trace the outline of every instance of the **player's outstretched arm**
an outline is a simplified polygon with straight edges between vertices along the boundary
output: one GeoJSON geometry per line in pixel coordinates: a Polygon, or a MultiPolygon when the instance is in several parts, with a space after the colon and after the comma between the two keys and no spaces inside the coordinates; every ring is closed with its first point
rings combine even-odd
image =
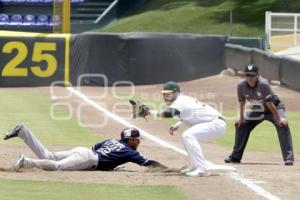
{"type": "Polygon", "coordinates": [[[166,166],[162,164],[157,161],[153,160],[148,160],[143,166],[151,168],[157,168],[166,169],[169,167],[166,167],[166,166]]]}
{"type": "Polygon", "coordinates": [[[176,109],[172,108],[168,108],[162,111],[150,110],[150,114],[151,114],[156,117],[167,118],[173,118],[173,117],[178,115],[181,113],[176,109]]]}

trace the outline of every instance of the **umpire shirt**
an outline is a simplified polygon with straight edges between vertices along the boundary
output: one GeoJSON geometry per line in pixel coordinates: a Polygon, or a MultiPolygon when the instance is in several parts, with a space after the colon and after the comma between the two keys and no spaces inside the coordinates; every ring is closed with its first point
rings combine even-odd
{"type": "Polygon", "coordinates": [[[274,93],[271,88],[267,80],[263,78],[260,76],[258,79],[257,83],[254,87],[250,87],[246,80],[243,80],[239,83],[237,88],[238,98],[239,101],[248,101],[250,104],[250,110],[264,108],[263,112],[270,112],[265,103],[265,102],[272,101],[273,104],[278,108],[284,108],[284,106],[281,102],[277,94],[274,93]]]}

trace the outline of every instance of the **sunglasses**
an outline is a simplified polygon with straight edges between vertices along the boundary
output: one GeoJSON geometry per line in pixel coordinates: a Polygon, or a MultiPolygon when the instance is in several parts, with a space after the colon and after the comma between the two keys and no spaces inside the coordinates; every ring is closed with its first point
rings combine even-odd
{"type": "Polygon", "coordinates": [[[247,77],[255,77],[257,75],[249,74],[244,75],[247,77]]]}

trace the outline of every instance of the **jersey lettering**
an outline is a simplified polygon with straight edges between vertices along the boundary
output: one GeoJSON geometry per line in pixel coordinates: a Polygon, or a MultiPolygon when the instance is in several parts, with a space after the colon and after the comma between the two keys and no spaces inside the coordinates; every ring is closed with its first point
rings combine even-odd
{"type": "Polygon", "coordinates": [[[104,146],[105,147],[103,147],[96,151],[100,151],[101,154],[102,152],[102,154],[107,156],[110,153],[114,151],[118,152],[119,151],[124,148],[125,148],[125,145],[124,145],[119,142],[115,140],[111,140],[107,142],[104,146]]]}

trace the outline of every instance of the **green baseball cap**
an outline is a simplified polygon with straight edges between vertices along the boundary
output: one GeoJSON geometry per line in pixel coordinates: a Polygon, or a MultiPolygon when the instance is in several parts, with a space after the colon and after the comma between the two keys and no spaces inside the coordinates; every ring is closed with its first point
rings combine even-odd
{"type": "Polygon", "coordinates": [[[180,89],[179,84],[173,81],[168,81],[170,82],[166,82],[163,87],[163,91],[162,89],[161,93],[179,92],[180,92],[180,89]]]}

